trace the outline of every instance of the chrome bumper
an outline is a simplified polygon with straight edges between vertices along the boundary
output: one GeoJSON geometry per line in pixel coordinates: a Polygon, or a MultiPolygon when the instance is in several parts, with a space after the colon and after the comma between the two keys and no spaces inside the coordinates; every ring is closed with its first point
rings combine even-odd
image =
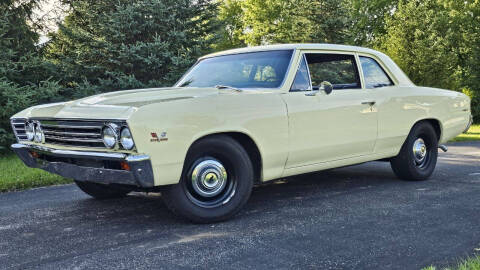
{"type": "Polygon", "coordinates": [[[21,144],[12,144],[11,148],[28,167],[37,168],[69,178],[79,181],[85,181],[106,184],[119,184],[132,185],[145,188],[154,186],[154,181],[153,172],[149,156],[145,155],[129,155],[121,153],[94,152],[92,151],[81,151],[61,150],[33,145],[21,144]],[[81,161],[88,163],[90,161],[100,164],[107,162],[125,163],[130,169],[111,169],[98,166],[93,167],[86,165],[75,164],[75,161],[81,161]]]}
{"type": "Polygon", "coordinates": [[[468,124],[466,128],[462,133],[466,133],[470,128],[473,123],[473,117],[474,116],[470,115],[470,119],[468,124]]]}

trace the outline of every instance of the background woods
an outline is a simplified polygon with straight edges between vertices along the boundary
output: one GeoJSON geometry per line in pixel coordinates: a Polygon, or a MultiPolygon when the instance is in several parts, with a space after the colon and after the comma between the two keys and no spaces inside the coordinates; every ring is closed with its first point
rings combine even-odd
{"type": "Polygon", "coordinates": [[[56,27],[50,28],[34,13],[52,1],[36,0],[1,0],[0,5],[0,120],[0,146],[5,148],[14,140],[8,118],[16,112],[34,104],[67,100],[102,92],[133,88],[167,86],[172,85],[199,56],[209,52],[231,48],[264,44],[303,42],[348,44],[371,47],[386,53],[394,59],[416,84],[450,89],[465,92],[473,98],[472,106],[476,119],[480,119],[480,70],[477,66],[480,61],[480,2],[476,0],[223,0],[61,0],[63,16],[56,27]],[[39,44],[41,35],[48,35],[48,42],[39,44]]]}

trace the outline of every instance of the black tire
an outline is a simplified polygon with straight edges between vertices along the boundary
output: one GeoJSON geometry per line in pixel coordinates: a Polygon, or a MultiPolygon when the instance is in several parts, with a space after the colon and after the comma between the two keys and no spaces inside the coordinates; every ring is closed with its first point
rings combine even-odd
{"type": "Polygon", "coordinates": [[[239,212],[249,199],[253,185],[254,175],[253,165],[246,151],[237,141],[226,135],[218,135],[205,138],[192,145],[187,155],[181,179],[178,184],[169,186],[161,193],[167,206],[173,213],[196,223],[209,223],[222,221],[230,218],[239,212]],[[207,192],[209,197],[200,195],[207,192]],[[206,187],[211,183],[210,190],[206,187]]]}
{"type": "Polygon", "coordinates": [[[438,139],[435,130],[431,124],[427,122],[418,122],[412,129],[409,134],[398,155],[390,160],[391,166],[396,176],[404,180],[417,181],[427,180],[432,174],[436,166],[438,154],[438,139]],[[422,150],[422,145],[426,146],[426,149],[422,150]],[[416,146],[417,151],[414,150],[414,146],[416,146]]]}
{"type": "Polygon", "coordinates": [[[84,192],[94,198],[100,200],[118,198],[125,197],[131,190],[114,186],[95,183],[89,182],[77,181],[75,180],[76,185],[84,192]]]}

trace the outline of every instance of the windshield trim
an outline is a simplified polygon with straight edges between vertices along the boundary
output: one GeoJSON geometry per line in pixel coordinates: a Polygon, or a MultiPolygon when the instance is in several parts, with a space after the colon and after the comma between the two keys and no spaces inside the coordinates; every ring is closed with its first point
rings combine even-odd
{"type": "Polygon", "coordinates": [[[283,88],[285,84],[291,69],[293,62],[293,60],[295,57],[297,49],[295,48],[293,49],[284,49],[266,50],[262,50],[246,52],[235,53],[219,55],[209,57],[199,58],[182,76],[173,86],[174,87],[185,88],[198,88],[200,87],[179,86],[179,84],[185,77],[193,69],[202,61],[206,59],[208,59],[225,56],[234,55],[246,54],[253,53],[261,52],[280,51],[290,51],[292,52],[290,60],[286,70],[285,73],[283,80],[279,86],[275,88],[261,88],[257,87],[245,88],[240,88],[246,90],[251,89],[274,90],[282,89],[283,88]]]}

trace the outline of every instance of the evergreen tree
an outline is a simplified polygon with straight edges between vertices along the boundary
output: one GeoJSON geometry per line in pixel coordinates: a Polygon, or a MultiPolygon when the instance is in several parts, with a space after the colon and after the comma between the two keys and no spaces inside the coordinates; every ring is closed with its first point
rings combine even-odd
{"type": "Polygon", "coordinates": [[[54,74],[52,66],[42,60],[41,55],[41,49],[35,45],[38,39],[38,34],[34,31],[30,25],[32,24],[31,18],[33,9],[38,3],[38,1],[23,1],[5,0],[0,3],[0,114],[0,150],[7,147],[14,139],[9,122],[9,118],[15,113],[25,108],[38,103],[51,101],[57,99],[60,87],[57,83],[51,80],[50,75],[54,74]]]}
{"type": "Polygon", "coordinates": [[[60,66],[65,75],[63,82],[73,87],[72,96],[89,94],[93,92],[150,86],[168,86],[175,82],[187,68],[195,62],[197,58],[209,50],[212,41],[215,24],[212,20],[216,14],[216,5],[207,0],[137,0],[133,1],[119,0],[114,1],[80,0],[64,2],[70,5],[71,11],[57,33],[51,34],[52,40],[48,46],[47,57],[60,66]],[[80,91],[85,88],[88,92],[80,91]]]}

